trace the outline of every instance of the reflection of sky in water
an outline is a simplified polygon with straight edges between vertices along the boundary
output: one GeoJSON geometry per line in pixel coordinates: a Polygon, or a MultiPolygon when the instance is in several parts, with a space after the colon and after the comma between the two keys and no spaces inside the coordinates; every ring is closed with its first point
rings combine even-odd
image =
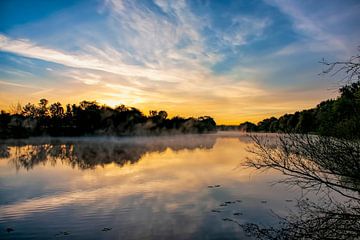
{"type": "MultiPolygon", "coordinates": [[[[0,160],[0,214],[1,238],[17,239],[26,238],[49,239],[53,238],[86,239],[205,239],[236,239],[245,237],[239,227],[231,222],[223,222],[223,218],[230,217],[238,219],[240,223],[250,222],[261,223],[265,225],[278,222],[271,211],[283,215],[295,202],[285,202],[298,196],[294,190],[289,190],[286,186],[270,184],[280,177],[273,172],[259,173],[241,166],[249,154],[245,149],[251,145],[245,138],[210,136],[194,136],[192,137],[176,137],[139,139],[133,142],[104,143],[107,147],[116,145],[127,149],[127,154],[135,151],[141,158],[137,161],[108,162],[104,157],[106,164],[100,165],[96,162],[91,168],[82,169],[78,166],[70,163],[65,159],[54,158],[38,162],[26,171],[23,167],[16,169],[16,156],[20,156],[25,152],[34,150],[29,144],[19,147],[10,147],[10,156],[0,160]],[[226,207],[220,207],[221,202],[242,200],[226,207]],[[70,232],[69,236],[54,236],[61,231],[70,232]],[[3,230],[10,226],[16,230],[9,234],[3,230]],[[220,188],[208,188],[207,185],[221,184],[220,188]],[[210,212],[213,209],[221,209],[221,213],[210,212]],[[105,227],[113,228],[106,232],[100,231],[105,227]],[[232,216],[236,212],[242,212],[241,216],[232,216]]],[[[101,148],[92,148],[98,151],[106,151],[101,148]]]]}

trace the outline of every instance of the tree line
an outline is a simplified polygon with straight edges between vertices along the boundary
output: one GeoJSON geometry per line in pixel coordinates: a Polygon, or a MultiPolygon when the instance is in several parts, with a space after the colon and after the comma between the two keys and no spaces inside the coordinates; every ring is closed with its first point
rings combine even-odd
{"type": "Polygon", "coordinates": [[[78,104],[69,104],[64,107],[58,102],[50,104],[47,99],[41,99],[37,105],[29,103],[22,107],[19,105],[13,109],[12,114],[3,110],[0,113],[0,138],[23,138],[33,136],[80,136],[103,135],[121,136],[144,135],[149,134],[154,135],[176,133],[203,133],[216,131],[216,124],[213,118],[206,116],[195,118],[185,118],[177,116],[169,119],[166,111],[150,111],[147,116],[139,110],[133,107],[129,107],[122,105],[113,108],[105,105],[101,105],[95,101],[83,101],[78,104]]]}
{"type": "Polygon", "coordinates": [[[335,99],[322,102],[312,109],[284,115],[278,119],[274,118],[265,119],[257,124],[242,124],[256,131],[286,131],[287,133],[270,137],[255,134],[251,135],[254,145],[249,150],[253,155],[246,161],[245,166],[261,170],[271,169],[278,171],[284,175],[280,182],[299,189],[303,192],[298,199],[294,209],[290,211],[288,216],[279,217],[279,224],[275,227],[268,227],[252,223],[237,222],[236,219],[229,219],[241,227],[246,233],[259,239],[359,239],[360,232],[360,116],[360,53],[345,61],[332,62],[320,61],[327,67],[322,73],[335,75],[340,72],[347,84],[339,89],[341,95],[335,99]],[[310,191],[316,198],[307,198],[310,191]],[[315,133],[319,135],[305,134],[295,134],[299,133],[315,133]]]}
{"type": "Polygon", "coordinates": [[[278,118],[273,117],[264,119],[256,124],[249,122],[240,123],[239,128],[244,131],[251,132],[281,132],[304,133],[311,133],[327,136],[351,138],[360,138],[360,80],[357,81],[347,84],[339,89],[340,96],[334,99],[323,101],[314,108],[296,112],[292,114],[286,114],[278,118]]]}

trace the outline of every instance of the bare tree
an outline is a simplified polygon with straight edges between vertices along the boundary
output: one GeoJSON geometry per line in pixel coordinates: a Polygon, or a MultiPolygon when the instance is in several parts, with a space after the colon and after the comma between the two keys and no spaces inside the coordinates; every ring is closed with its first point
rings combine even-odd
{"type": "Polygon", "coordinates": [[[303,134],[284,134],[275,139],[273,138],[262,137],[255,135],[251,136],[255,148],[248,150],[253,153],[253,157],[247,161],[247,166],[259,169],[274,169],[278,170],[288,177],[282,182],[298,186],[304,189],[315,190],[327,190],[334,191],[344,196],[352,199],[359,200],[360,188],[360,142],[328,137],[303,134]]]}
{"type": "MultiPolygon", "coordinates": [[[[307,198],[303,198],[298,201],[298,211],[280,220],[281,228],[263,227],[252,223],[240,224],[235,220],[231,220],[239,225],[249,235],[262,239],[360,239],[360,140],[356,137],[348,139],[301,134],[286,133],[275,138],[262,137],[257,135],[252,135],[254,146],[250,151],[254,155],[247,160],[246,166],[262,170],[269,169],[278,170],[287,177],[281,182],[307,190],[314,190],[323,195],[323,201],[313,202],[307,198]]],[[[346,84],[360,82],[360,46],[359,53],[346,61],[328,62],[324,60],[320,62],[327,67],[322,73],[335,75],[341,73],[345,74],[341,81],[346,80],[346,84]]]]}
{"type": "Polygon", "coordinates": [[[246,165],[258,169],[274,169],[283,173],[287,177],[280,182],[299,187],[308,191],[315,190],[318,194],[322,194],[323,201],[314,202],[304,197],[298,201],[297,212],[293,212],[287,217],[280,219],[281,228],[264,227],[251,223],[238,225],[249,234],[260,239],[360,239],[360,141],[310,135],[284,134],[275,138],[253,135],[254,147],[248,150],[253,153],[253,157],[249,158],[246,165]]]}
{"type": "Polygon", "coordinates": [[[344,81],[344,79],[347,83],[351,83],[351,82],[360,80],[360,45],[358,48],[358,53],[355,55],[350,57],[350,59],[346,61],[340,61],[330,62],[324,59],[323,59],[319,62],[325,66],[325,68],[321,74],[331,74],[331,76],[334,76],[340,73],[344,73],[344,77],[340,80],[344,81]]]}
{"type": "Polygon", "coordinates": [[[22,107],[20,103],[19,102],[16,104],[11,104],[9,107],[9,109],[10,113],[15,115],[16,114],[21,114],[22,112],[22,107]]]}

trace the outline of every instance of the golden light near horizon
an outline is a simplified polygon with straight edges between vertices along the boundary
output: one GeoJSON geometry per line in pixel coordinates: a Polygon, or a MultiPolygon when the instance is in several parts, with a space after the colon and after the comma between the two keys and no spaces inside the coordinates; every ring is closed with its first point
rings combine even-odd
{"type": "Polygon", "coordinates": [[[300,2],[276,1],[270,0],[251,4],[245,1],[232,1],[228,4],[217,2],[202,4],[190,1],[178,1],[171,3],[164,1],[125,1],[107,0],[91,4],[86,2],[46,3],[38,9],[30,8],[15,8],[11,1],[2,3],[3,11],[0,29],[0,108],[8,110],[10,106],[19,103],[23,105],[29,102],[35,103],[43,97],[51,102],[78,103],[83,100],[95,101],[112,106],[123,104],[138,108],[146,113],[150,110],[165,110],[172,116],[198,117],[205,115],[212,116],[218,124],[238,124],[244,121],[258,121],[269,116],[277,116],[316,106],[318,102],[337,96],[336,92],[330,90],[334,82],[318,74],[323,67],[316,63],[323,57],[337,59],[350,56],[360,35],[350,23],[357,22],[359,14],[336,0],[327,8],[309,12],[310,6],[300,2]],[[340,9],[346,12],[346,16],[334,14],[340,9]],[[330,19],[320,17],[329,14],[330,19]]]}
{"type": "Polygon", "coordinates": [[[148,240],[171,239],[324,239],[359,239],[360,230],[360,41],[360,0],[122,0],[0,0],[0,239],[139,239],[148,240]]]}

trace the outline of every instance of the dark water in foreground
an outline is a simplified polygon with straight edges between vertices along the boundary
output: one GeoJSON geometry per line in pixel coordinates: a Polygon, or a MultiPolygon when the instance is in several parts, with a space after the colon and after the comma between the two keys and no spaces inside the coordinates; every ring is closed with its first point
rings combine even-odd
{"type": "Polygon", "coordinates": [[[251,222],[268,226],[277,224],[278,220],[275,215],[285,215],[293,208],[300,193],[281,184],[272,185],[282,177],[276,172],[271,171],[260,173],[242,166],[249,154],[246,149],[252,145],[247,137],[234,134],[217,134],[213,135],[198,135],[126,139],[88,138],[52,140],[48,139],[39,139],[20,144],[11,143],[0,145],[0,239],[242,239],[247,238],[240,227],[232,222],[222,220],[228,217],[236,219],[241,223],[251,222]],[[225,206],[219,206],[226,201],[231,201],[225,206]],[[14,231],[6,232],[11,227],[14,231]]]}

